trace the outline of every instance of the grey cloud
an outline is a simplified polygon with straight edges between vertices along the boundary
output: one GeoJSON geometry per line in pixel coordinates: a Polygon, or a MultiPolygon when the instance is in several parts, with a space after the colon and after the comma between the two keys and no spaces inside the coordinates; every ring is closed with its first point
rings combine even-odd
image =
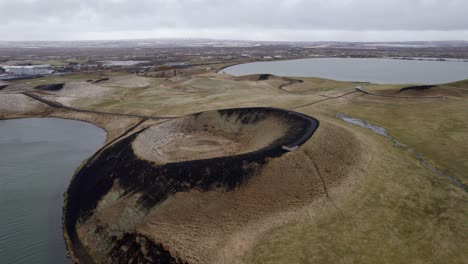
{"type": "Polygon", "coordinates": [[[276,1],[258,0],[238,0],[234,1],[210,0],[35,0],[0,0],[0,16],[3,22],[0,26],[0,39],[35,38],[41,30],[45,39],[67,37],[73,33],[78,39],[93,32],[133,32],[132,34],[143,31],[154,32],[172,30],[175,35],[190,31],[218,32],[224,29],[228,31],[250,32],[261,31],[265,33],[285,30],[301,32],[305,31],[314,32],[331,31],[329,32],[348,31],[352,32],[377,31],[384,33],[388,31],[444,31],[463,32],[468,31],[468,20],[464,14],[468,7],[468,1],[464,0],[280,0],[276,1]]]}

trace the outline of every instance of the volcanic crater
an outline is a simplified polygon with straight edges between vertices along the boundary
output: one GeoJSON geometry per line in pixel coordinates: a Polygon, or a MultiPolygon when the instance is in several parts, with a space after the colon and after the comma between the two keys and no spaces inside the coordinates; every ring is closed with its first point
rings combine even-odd
{"type": "Polygon", "coordinates": [[[296,115],[275,113],[275,110],[256,109],[254,110],[233,110],[211,111],[172,120],[159,125],[152,126],[139,134],[132,144],[133,149],[139,158],[161,164],[187,161],[197,159],[206,159],[243,154],[260,150],[279,144],[296,145],[303,143],[293,141],[303,133],[307,133],[306,123],[302,124],[302,117],[297,119],[296,115]]]}
{"type": "Polygon", "coordinates": [[[140,130],[121,139],[102,150],[98,155],[88,160],[75,175],[66,194],[66,203],[64,209],[64,230],[68,251],[75,262],[122,263],[134,262],[143,263],[175,263],[188,262],[170,252],[166,245],[150,239],[137,231],[142,224],[157,213],[158,207],[177,193],[194,191],[201,192],[213,191],[222,192],[230,192],[237,189],[261,171],[263,165],[267,164],[270,160],[298,147],[307,141],[317,129],[319,124],[317,120],[303,114],[281,109],[260,107],[208,111],[166,121],[140,130]]]}

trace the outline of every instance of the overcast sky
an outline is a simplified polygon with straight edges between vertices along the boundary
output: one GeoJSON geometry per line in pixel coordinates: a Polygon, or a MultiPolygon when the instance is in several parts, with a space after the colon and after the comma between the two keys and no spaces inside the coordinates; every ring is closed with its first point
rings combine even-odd
{"type": "Polygon", "coordinates": [[[0,40],[74,40],[107,39],[162,38],[217,38],[221,39],[319,41],[329,40],[344,41],[391,41],[414,40],[468,40],[468,0],[0,0],[0,40]]]}

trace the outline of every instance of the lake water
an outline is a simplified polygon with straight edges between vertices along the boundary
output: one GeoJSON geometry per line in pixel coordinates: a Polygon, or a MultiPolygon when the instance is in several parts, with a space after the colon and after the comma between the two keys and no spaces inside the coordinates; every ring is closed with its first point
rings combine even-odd
{"type": "Polygon", "coordinates": [[[88,123],[52,118],[27,118],[29,119],[0,120],[0,263],[10,264],[21,263],[33,263],[37,264],[48,263],[70,263],[66,256],[61,226],[63,195],[75,170],[85,159],[93,154],[105,141],[106,133],[101,129],[88,123]]]}
{"type": "Polygon", "coordinates": [[[316,58],[312,59],[291,60],[283,61],[258,62],[236,65],[221,71],[236,76],[254,74],[270,74],[284,76],[309,77],[317,77],[336,80],[396,84],[438,84],[468,79],[468,62],[454,61],[427,61],[384,59],[346,58],[316,58]]]}

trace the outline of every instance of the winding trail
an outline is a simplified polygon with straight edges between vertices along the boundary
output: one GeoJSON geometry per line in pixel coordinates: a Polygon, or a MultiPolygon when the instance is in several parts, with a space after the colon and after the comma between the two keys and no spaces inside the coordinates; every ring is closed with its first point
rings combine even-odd
{"type": "Polygon", "coordinates": [[[102,153],[104,149],[113,144],[127,135],[132,131],[142,124],[148,120],[147,118],[142,118],[142,119],[129,128],[127,129],[119,135],[96,151],[86,162],[85,165],[86,167],[90,163],[98,156],[102,153]]]}
{"type": "Polygon", "coordinates": [[[302,83],[305,81],[298,79],[287,78],[288,82],[288,83],[283,84],[278,87],[279,89],[288,93],[294,94],[298,95],[298,93],[295,93],[295,92],[284,89],[284,87],[294,84],[298,83],[302,83]]]}
{"type": "Polygon", "coordinates": [[[332,97],[327,97],[324,99],[313,102],[306,104],[305,104],[291,108],[292,109],[296,109],[305,107],[309,106],[326,101],[334,99],[338,99],[348,95],[351,94],[359,92],[357,91],[352,91],[338,96],[332,97]]]}

